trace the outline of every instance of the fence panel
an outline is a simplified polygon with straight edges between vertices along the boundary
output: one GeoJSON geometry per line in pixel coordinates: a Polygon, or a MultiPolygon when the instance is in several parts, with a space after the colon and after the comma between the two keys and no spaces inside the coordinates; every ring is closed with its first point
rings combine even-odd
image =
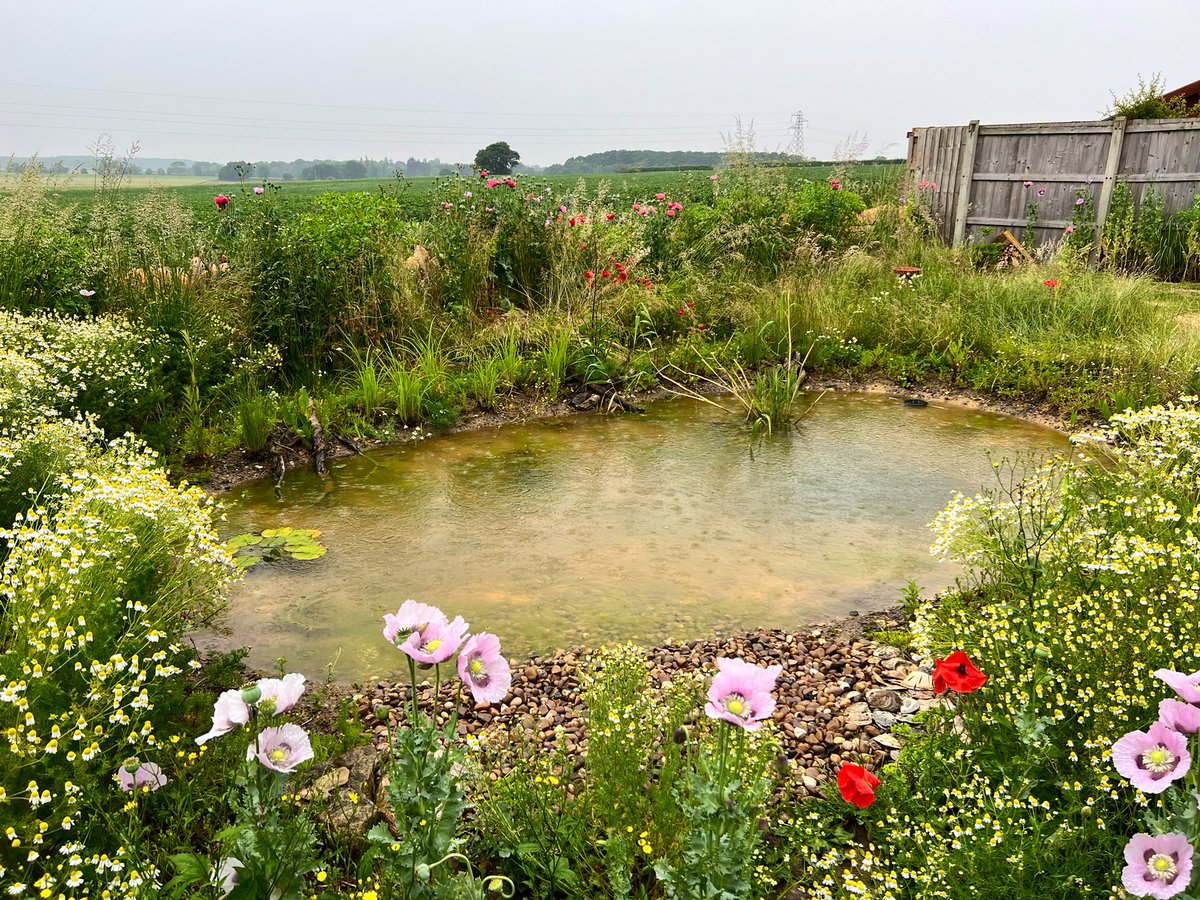
{"type": "Polygon", "coordinates": [[[943,239],[956,244],[987,240],[997,231],[1008,229],[1022,239],[1031,231],[1034,245],[1058,243],[1082,202],[1091,199],[1099,226],[1107,213],[1114,183],[1126,181],[1137,209],[1152,189],[1161,197],[1164,215],[1191,207],[1200,193],[1200,120],[1129,120],[1119,118],[1105,121],[923,127],[910,131],[908,166],[912,192],[928,204],[943,239]]]}

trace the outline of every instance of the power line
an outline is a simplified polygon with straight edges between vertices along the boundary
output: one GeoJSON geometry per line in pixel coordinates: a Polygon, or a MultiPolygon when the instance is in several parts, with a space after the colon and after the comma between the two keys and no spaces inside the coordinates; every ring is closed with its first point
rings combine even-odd
{"type": "MultiPolygon", "coordinates": [[[[230,132],[167,131],[154,129],[137,129],[135,134],[219,138],[239,138],[253,140],[285,140],[294,142],[313,141],[349,143],[347,138],[265,134],[242,134],[230,132]]],[[[37,128],[76,131],[85,131],[87,126],[71,125],[57,125],[45,123],[22,123],[0,122],[0,127],[21,128],[37,128]]],[[[395,145],[403,142],[397,139],[354,137],[353,141],[360,143],[385,144],[395,145]]],[[[475,142],[465,139],[456,141],[433,141],[421,140],[421,145],[446,146],[461,146],[475,142]]],[[[522,140],[522,146],[561,146],[565,141],[550,141],[522,140]]],[[[135,132],[134,128],[125,130],[135,132]]]]}
{"type": "MultiPolygon", "coordinates": [[[[186,100],[202,100],[225,103],[252,103],[256,104],[328,109],[343,109],[361,111],[416,113],[423,114],[524,117],[565,117],[598,119],[603,118],[731,118],[740,115],[736,113],[713,112],[696,114],[684,113],[600,113],[592,111],[586,112],[554,112],[542,113],[487,110],[450,110],[309,103],[296,101],[220,97],[151,91],[128,90],[57,85],[44,85],[0,80],[0,85],[45,90],[58,90],[138,96],[152,96],[186,100]]],[[[787,114],[771,114],[776,118],[787,114]]],[[[752,118],[742,113],[742,118],[752,118]]]]}

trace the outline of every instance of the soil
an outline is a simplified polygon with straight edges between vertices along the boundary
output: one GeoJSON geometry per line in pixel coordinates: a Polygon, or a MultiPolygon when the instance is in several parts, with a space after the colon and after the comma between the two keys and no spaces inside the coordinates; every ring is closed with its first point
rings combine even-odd
{"type": "MultiPolygon", "coordinates": [[[[883,394],[901,399],[917,399],[1010,415],[1067,433],[1064,421],[1054,408],[1044,404],[994,396],[934,382],[918,388],[902,386],[887,380],[875,379],[868,381],[840,378],[819,378],[805,383],[808,390],[858,391],[883,394]]],[[[516,393],[499,399],[493,410],[467,412],[447,433],[487,429],[570,415],[586,414],[566,401],[547,401],[516,393]]],[[[238,448],[208,465],[185,467],[184,476],[213,493],[220,493],[238,485],[272,475],[272,458],[266,451],[254,453],[238,448]]],[[[392,441],[364,441],[359,444],[361,452],[410,443],[431,434],[418,426],[401,428],[392,441]]],[[[625,396],[624,401],[634,406],[678,395],[676,391],[660,386],[625,396]]],[[[312,465],[311,456],[301,448],[283,447],[280,452],[287,470],[312,465]]],[[[354,455],[354,451],[338,443],[329,455],[333,459],[354,455]]],[[[716,387],[702,384],[696,389],[704,393],[717,393],[716,387]]]]}

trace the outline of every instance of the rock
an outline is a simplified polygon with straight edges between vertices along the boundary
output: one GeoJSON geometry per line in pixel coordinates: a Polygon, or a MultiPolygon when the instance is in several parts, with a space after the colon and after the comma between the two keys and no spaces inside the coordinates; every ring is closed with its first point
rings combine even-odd
{"type": "Polygon", "coordinates": [[[898,750],[902,745],[901,739],[895,735],[890,733],[886,733],[872,738],[872,742],[884,748],[891,750],[898,750]]]}
{"type": "Polygon", "coordinates": [[[901,683],[906,687],[917,690],[932,691],[933,687],[932,675],[919,669],[915,669],[904,677],[901,683]]]}
{"type": "Polygon", "coordinates": [[[334,845],[361,847],[371,826],[383,816],[380,806],[381,784],[378,771],[380,753],[369,745],[351,749],[326,765],[326,770],[315,778],[308,789],[310,795],[321,791],[326,800],[317,806],[318,820],[334,845]]]}
{"type": "Polygon", "coordinates": [[[892,713],[898,712],[902,704],[899,694],[894,691],[886,689],[874,689],[867,692],[866,700],[871,709],[892,713]]]}
{"type": "Polygon", "coordinates": [[[884,711],[874,711],[871,715],[873,723],[882,730],[887,730],[896,724],[897,718],[893,713],[884,711]]]}
{"type": "Polygon", "coordinates": [[[871,712],[867,703],[863,702],[859,702],[851,705],[846,712],[846,724],[852,728],[860,728],[866,726],[872,722],[871,712]]]}

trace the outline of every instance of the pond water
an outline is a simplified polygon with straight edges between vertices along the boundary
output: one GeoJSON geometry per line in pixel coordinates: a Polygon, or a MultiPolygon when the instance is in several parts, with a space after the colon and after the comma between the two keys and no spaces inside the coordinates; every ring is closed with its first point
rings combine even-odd
{"type": "Polygon", "coordinates": [[[796,627],[833,616],[891,605],[910,578],[932,590],[952,583],[959,570],[930,556],[928,523],[956,490],[974,492],[991,479],[991,460],[1068,449],[1062,434],[1023,421],[955,406],[910,407],[883,395],[827,392],[797,429],[750,446],[748,435],[719,410],[693,399],[652,402],[644,415],[585,415],[445,436],[337,462],[327,480],[308,472],[289,472],[279,499],[269,480],[244,486],[227,495],[227,535],[281,525],[319,529],[330,552],[320,560],[260,565],[248,574],[208,646],[252,646],[249,664],[266,669],[285,656],[289,669],[320,677],[330,663],[339,680],[367,680],[401,675],[401,656],[381,638],[382,617],[408,598],[428,602],[500,636],[510,657],[575,644],[696,638],[753,627],[796,627]]]}

